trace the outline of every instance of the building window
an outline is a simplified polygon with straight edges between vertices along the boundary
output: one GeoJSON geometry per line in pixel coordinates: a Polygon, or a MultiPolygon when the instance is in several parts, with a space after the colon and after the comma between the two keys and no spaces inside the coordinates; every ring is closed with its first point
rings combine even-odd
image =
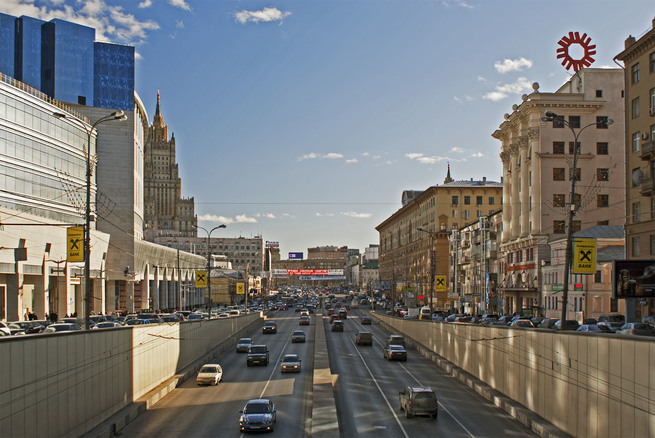
{"type": "Polygon", "coordinates": [[[650,73],[651,73],[655,72],[655,52],[654,52],[650,54],[649,59],[649,69],[650,73]]]}
{"type": "Polygon", "coordinates": [[[464,217],[465,219],[469,219],[470,217],[470,211],[468,210],[464,210],[464,217]]]}
{"type": "Polygon", "coordinates": [[[464,196],[464,204],[466,205],[470,205],[470,196],[464,196]]]}
{"type": "Polygon", "coordinates": [[[494,201],[495,203],[494,197],[489,197],[488,201],[489,205],[494,205],[494,201]]]}
{"type": "Polygon", "coordinates": [[[650,255],[655,255],[655,235],[650,235],[650,255]]]}
{"type": "Polygon", "coordinates": [[[581,195],[577,193],[575,193],[574,196],[574,204],[576,208],[576,209],[580,208],[581,202],[581,195]]]}
{"type": "Polygon", "coordinates": [[[632,134],[632,152],[638,152],[640,147],[640,133],[638,132],[632,134]]]}
{"type": "Polygon", "coordinates": [[[636,202],[632,204],[632,209],[633,223],[640,222],[640,202],[636,202]]]}
{"type": "Polygon", "coordinates": [[[565,179],[565,169],[563,168],[553,168],[553,181],[564,181],[565,179]]]}
{"type": "Polygon", "coordinates": [[[479,206],[483,204],[483,196],[476,196],[476,204],[479,206]]]}
{"type": "Polygon", "coordinates": [[[601,90],[596,90],[596,98],[602,98],[603,96],[603,91],[601,90]]]}
{"type": "Polygon", "coordinates": [[[640,113],[639,108],[639,104],[640,98],[638,97],[634,99],[633,98],[631,107],[632,109],[632,117],[633,119],[639,117],[640,113]]]}
{"type": "Polygon", "coordinates": [[[458,196],[452,196],[452,206],[458,206],[458,196]]]}
{"type": "Polygon", "coordinates": [[[571,228],[572,226],[572,232],[577,232],[581,230],[581,221],[572,221],[571,228]]]}
{"type": "Polygon", "coordinates": [[[609,224],[609,220],[603,220],[601,221],[597,221],[597,225],[602,226],[610,225],[609,224]]]}
{"type": "Polygon", "coordinates": [[[654,88],[649,91],[649,97],[650,95],[649,102],[650,102],[649,107],[649,115],[655,115],[655,88],[654,88]]]}
{"type": "Polygon", "coordinates": [[[632,257],[639,257],[640,255],[640,242],[639,237],[635,236],[636,237],[632,237],[631,241],[632,251],[631,250],[632,257]]]}
{"type": "Polygon", "coordinates": [[[598,142],[597,145],[597,155],[608,155],[608,143],[606,142],[598,142]]]}
{"type": "Polygon", "coordinates": [[[651,219],[655,219],[655,198],[651,198],[651,219]]]}
{"type": "Polygon", "coordinates": [[[580,116],[569,116],[569,126],[572,128],[580,128],[581,121],[580,120],[580,116]]]}
{"type": "Polygon", "coordinates": [[[576,168],[575,171],[571,171],[571,174],[569,175],[569,179],[575,178],[576,181],[580,181],[581,179],[581,168],[576,168]]]}
{"type": "Polygon", "coordinates": [[[553,221],[553,233],[557,234],[561,234],[565,233],[565,221],[563,220],[557,220],[553,221]]]}
{"type": "Polygon", "coordinates": [[[609,179],[609,169],[607,168],[597,168],[597,181],[608,181],[609,179]]]}
{"type": "Polygon", "coordinates": [[[558,116],[553,119],[553,128],[564,128],[565,126],[565,120],[564,116],[558,116]]]}
{"type": "Polygon", "coordinates": [[[608,120],[608,116],[597,116],[596,119],[596,125],[597,129],[608,129],[608,125],[607,120],[608,120]]]}
{"type": "Polygon", "coordinates": [[[565,146],[565,144],[566,143],[557,141],[558,142],[553,142],[553,154],[564,154],[565,146]]]}
{"type": "Polygon", "coordinates": [[[602,283],[602,272],[601,270],[597,270],[594,276],[594,283],[602,283]]]}
{"type": "MultiPolygon", "coordinates": [[[[573,143],[575,142],[569,142],[569,154],[574,154],[575,152],[574,153],[573,143]]],[[[581,145],[578,141],[577,146],[577,153],[580,153],[581,151],[581,145]]]]}
{"type": "Polygon", "coordinates": [[[631,74],[632,84],[635,84],[639,82],[639,63],[637,63],[631,67],[631,74]]]}
{"type": "Polygon", "coordinates": [[[600,208],[609,207],[609,195],[605,194],[600,194],[598,195],[597,196],[597,207],[600,208]]]}
{"type": "Polygon", "coordinates": [[[452,210],[452,217],[455,218],[457,217],[457,210],[452,210]]]}
{"type": "Polygon", "coordinates": [[[553,194],[553,206],[556,207],[564,207],[565,205],[565,195],[563,194],[553,194]]]}
{"type": "Polygon", "coordinates": [[[476,212],[478,218],[482,216],[483,216],[482,212],[481,210],[477,210],[477,214],[476,212]]]}

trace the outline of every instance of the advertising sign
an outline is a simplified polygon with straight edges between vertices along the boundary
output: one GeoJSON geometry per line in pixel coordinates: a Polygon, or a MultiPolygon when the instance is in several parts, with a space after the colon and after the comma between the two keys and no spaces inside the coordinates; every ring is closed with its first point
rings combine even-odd
{"type": "Polygon", "coordinates": [[[614,263],[613,293],[615,299],[638,298],[655,298],[655,260],[616,260],[614,263]]]}
{"type": "Polygon", "coordinates": [[[288,259],[291,260],[291,259],[298,260],[302,260],[303,258],[303,252],[290,252],[288,255],[288,259]]]}
{"type": "Polygon", "coordinates": [[[436,276],[435,274],[434,285],[434,291],[439,292],[443,292],[447,290],[446,285],[446,275],[441,274],[437,274],[436,276]]]}
{"type": "Polygon", "coordinates": [[[244,295],[245,293],[245,284],[243,283],[237,283],[236,286],[236,294],[239,295],[244,295]]]}
{"type": "Polygon", "coordinates": [[[279,242],[270,241],[266,241],[265,246],[267,248],[279,248],[279,242]]]}
{"type": "Polygon", "coordinates": [[[585,239],[579,238],[574,240],[573,261],[573,272],[577,274],[596,274],[596,239],[585,239]]]}
{"type": "Polygon", "coordinates": [[[202,288],[207,287],[207,272],[204,270],[200,271],[196,271],[196,283],[195,281],[196,288],[202,288]]]}
{"type": "Polygon", "coordinates": [[[67,230],[67,262],[84,262],[84,251],[83,247],[84,239],[84,227],[68,227],[67,230]]]}

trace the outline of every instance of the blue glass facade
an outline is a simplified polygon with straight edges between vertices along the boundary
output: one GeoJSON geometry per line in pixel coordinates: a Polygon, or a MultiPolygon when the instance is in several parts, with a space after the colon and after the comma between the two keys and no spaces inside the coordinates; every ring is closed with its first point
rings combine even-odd
{"type": "Polygon", "coordinates": [[[0,13],[0,72],[17,79],[60,101],[89,106],[111,109],[134,110],[134,93],[135,51],[134,47],[108,43],[95,42],[95,29],[58,19],[47,22],[24,16],[18,18],[0,13]]]}
{"type": "Polygon", "coordinates": [[[14,77],[15,59],[15,54],[16,46],[15,42],[16,26],[16,18],[12,16],[0,13],[0,72],[10,76],[14,77]]]}
{"type": "Polygon", "coordinates": [[[24,16],[22,16],[17,21],[16,57],[15,78],[36,88],[41,90],[41,31],[44,21],[24,16]]]}
{"type": "Polygon", "coordinates": [[[96,42],[94,46],[94,96],[93,107],[129,110],[134,110],[134,99],[135,51],[134,47],[105,43],[96,42]]]}

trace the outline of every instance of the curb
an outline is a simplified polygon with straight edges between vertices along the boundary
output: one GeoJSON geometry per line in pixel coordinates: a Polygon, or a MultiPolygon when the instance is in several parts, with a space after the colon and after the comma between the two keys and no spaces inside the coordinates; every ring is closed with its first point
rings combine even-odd
{"type": "Polygon", "coordinates": [[[313,388],[313,395],[310,436],[331,438],[335,436],[339,436],[339,427],[338,418],[334,393],[334,377],[331,372],[327,348],[327,343],[325,331],[325,324],[323,318],[323,312],[316,314],[315,323],[315,338],[314,361],[313,388]]]}

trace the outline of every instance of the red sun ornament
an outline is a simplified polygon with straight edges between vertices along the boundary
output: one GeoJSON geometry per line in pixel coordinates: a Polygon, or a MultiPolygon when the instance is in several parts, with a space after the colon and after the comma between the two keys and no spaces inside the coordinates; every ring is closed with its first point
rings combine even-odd
{"type": "Polygon", "coordinates": [[[557,59],[563,58],[562,64],[568,71],[572,66],[575,72],[576,72],[584,67],[588,67],[594,62],[594,58],[590,55],[596,55],[596,45],[591,45],[591,38],[584,32],[581,37],[578,32],[569,32],[567,36],[563,36],[561,40],[557,43],[560,47],[557,50],[557,59]],[[580,60],[573,59],[569,53],[570,46],[575,44],[581,46],[584,50],[584,55],[580,60]]]}

